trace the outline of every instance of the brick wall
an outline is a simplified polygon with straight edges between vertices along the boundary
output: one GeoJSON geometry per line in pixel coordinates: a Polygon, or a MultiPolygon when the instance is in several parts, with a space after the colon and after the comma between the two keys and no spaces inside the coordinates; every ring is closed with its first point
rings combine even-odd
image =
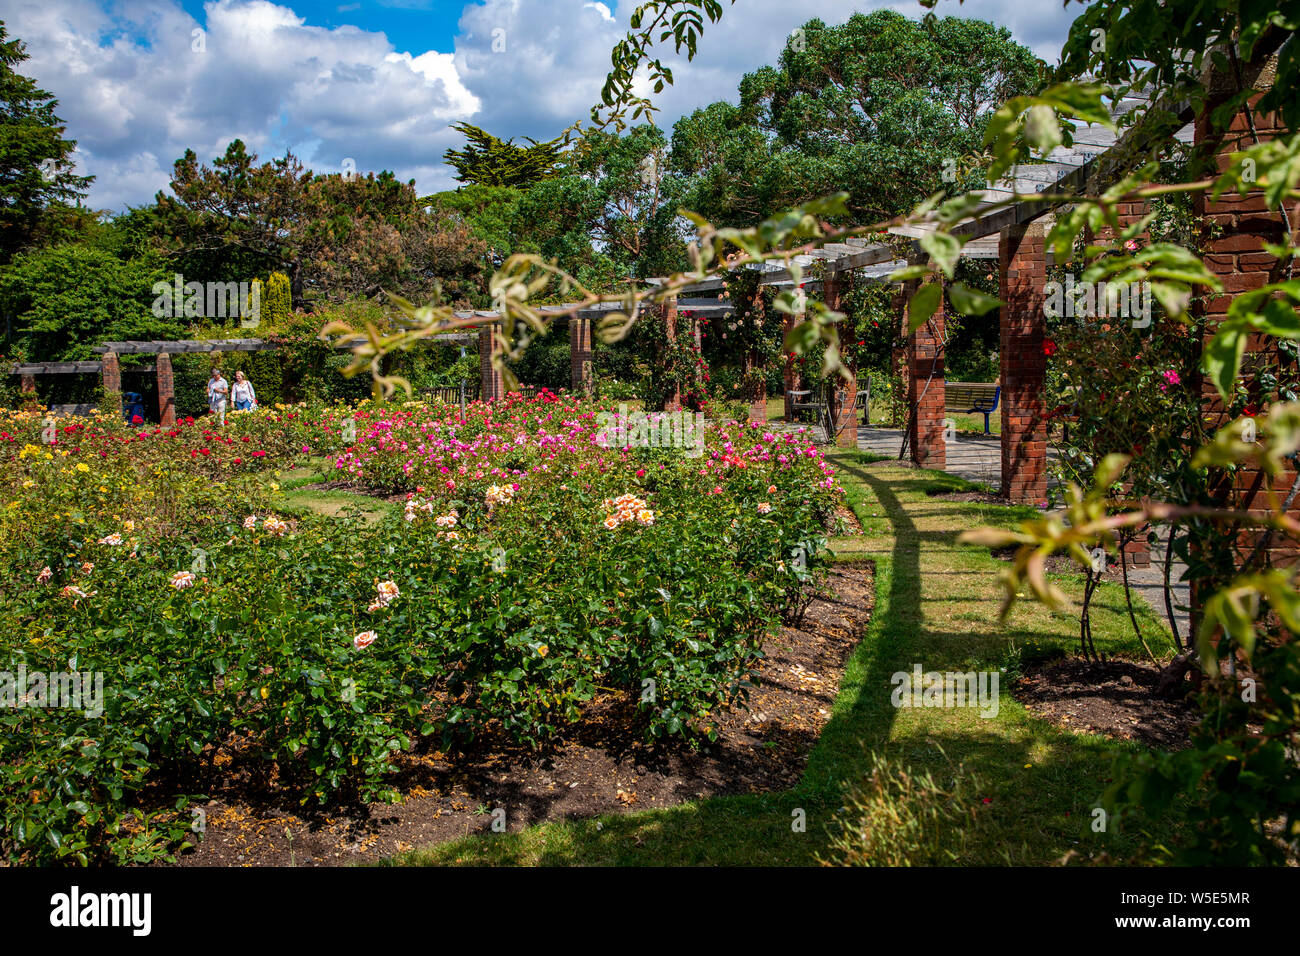
{"type": "MultiPolygon", "coordinates": [[[[1243,196],[1231,191],[1213,202],[1207,194],[1197,194],[1193,210],[1207,220],[1205,263],[1223,284],[1223,294],[1206,296],[1197,309],[1208,321],[1204,341],[1209,341],[1236,295],[1286,278],[1284,263],[1264,250],[1265,242],[1283,244],[1287,241],[1280,213],[1268,211],[1261,191],[1252,189],[1243,196]]],[[[1245,468],[1233,474],[1212,474],[1212,493],[1224,505],[1257,513],[1268,513],[1268,479],[1257,469],[1245,468]]],[[[1197,121],[1195,131],[1197,145],[1216,171],[1227,169],[1232,152],[1247,149],[1255,143],[1245,112],[1238,112],[1225,134],[1215,133],[1204,115],[1197,121]]],[[[1279,357],[1275,338],[1252,335],[1247,344],[1242,377],[1252,401],[1262,409],[1268,399],[1258,388],[1257,374],[1276,367],[1279,357]]],[[[1231,419],[1211,381],[1201,381],[1202,405],[1208,427],[1218,429],[1231,419]]],[[[1290,564],[1296,560],[1295,543],[1276,534],[1270,539],[1269,556],[1275,564],[1290,564]]],[[[1280,134],[1278,119],[1270,114],[1254,114],[1255,126],[1262,142],[1280,134]]],[[[1279,497],[1285,496],[1295,478],[1295,470],[1288,469],[1273,482],[1279,497]]],[[[1239,548],[1253,549],[1260,532],[1242,529],[1236,537],[1239,548]]]]}
{"type": "Polygon", "coordinates": [[[119,418],[123,414],[122,399],[121,370],[118,356],[112,352],[107,352],[103,354],[102,365],[102,384],[105,394],[103,412],[115,412],[119,418]]]}
{"type": "MultiPolygon", "coordinates": [[[[858,429],[856,409],[857,379],[846,381],[840,379],[836,384],[835,394],[839,412],[836,423],[835,445],[842,448],[858,449],[858,429]]],[[[823,283],[823,299],[827,306],[834,310],[840,310],[845,290],[843,280],[831,274],[823,283]]]]}
{"type": "Polygon", "coordinates": [[[481,382],[480,387],[480,398],[485,401],[496,400],[504,397],[503,377],[500,371],[494,368],[492,361],[493,356],[500,350],[495,335],[495,325],[484,325],[479,328],[479,350],[481,382]]]}

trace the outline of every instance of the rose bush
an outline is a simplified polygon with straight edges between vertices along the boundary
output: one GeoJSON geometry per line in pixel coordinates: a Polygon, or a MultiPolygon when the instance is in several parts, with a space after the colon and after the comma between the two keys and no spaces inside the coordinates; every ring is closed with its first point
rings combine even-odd
{"type": "Polygon", "coordinates": [[[206,431],[200,421],[145,435],[103,420],[80,423],[57,442],[41,443],[31,421],[7,418],[0,472],[7,493],[0,586],[0,671],[95,673],[104,679],[103,713],[68,707],[0,707],[0,805],[5,853],[10,860],[144,861],[182,845],[190,821],[186,802],[204,793],[215,760],[240,760],[268,783],[314,801],[398,799],[389,780],[399,751],[451,743],[491,729],[537,745],[581,719],[594,696],[614,694],[634,703],[646,736],[711,736],[718,706],[744,696],[766,638],[826,561],[824,532],[839,493],[832,471],[803,434],[778,435],[753,426],[710,427],[698,458],[674,448],[612,447],[596,407],[547,396],[472,405],[464,421],[447,409],[414,405],[267,411],[206,431]],[[362,484],[409,489],[405,507],[374,524],[282,512],[269,464],[234,466],[232,448],[254,444],[275,465],[333,446],[337,470],[362,484]]]}

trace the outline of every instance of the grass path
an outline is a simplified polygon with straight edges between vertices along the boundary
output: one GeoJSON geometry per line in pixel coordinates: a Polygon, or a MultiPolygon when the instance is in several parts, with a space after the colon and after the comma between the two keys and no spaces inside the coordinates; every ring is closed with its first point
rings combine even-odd
{"type": "MultiPolygon", "coordinates": [[[[840,560],[874,560],[876,567],[876,609],[867,634],[850,658],[831,719],[810,756],[804,777],[793,790],[772,794],[711,798],[670,808],[542,824],[515,832],[459,840],[403,854],[392,864],[811,865],[826,853],[828,828],[841,804],[844,784],[861,778],[875,749],[942,780],[959,764],[979,774],[981,827],[964,863],[1050,864],[1072,850],[1087,860],[1103,852],[1120,861],[1130,858],[1136,845],[1132,834],[1091,832],[1091,811],[1108,778],[1111,756],[1130,744],[1062,731],[1032,716],[1011,698],[1004,678],[997,717],[983,719],[975,709],[896,708],[891,705],[891,675],[920,664],[924,670],[1007,670],[1008,678],[1025,652],[1071,650],[1077,639],[1077,618],[1026,602],[1017,605],[1005,627],[997,623],[999,561],[982,549],[955,543],[960,531],[983,524],[1012,525],[1031,510],[935,499],[926,492],[963,490],[972,486],[951,476],[877,464],[863,453],[839,453],[835,461],[864,533],[832,542],[840,560]],[[806,812],[807,830],[797,833],[791,823],[796,810],[806,812]]],[[[1127,620],[1122,590],[1107,583],[1094,596],[1093,627],[1098,647],[1108,654],[1141,655],[1127,620]]],[[[1162,623],[1144,604],[1138,609],[1142,626],[1156,653],[1172,654],[1173,643],[1162,623]]],[[[1075,600],[1082,592],[1082,575],[1066,574],[1054,579],[1075,600]]],[[[1169,823],[1157,823],[1154,837],[1170,839],[1169,823]]]]}

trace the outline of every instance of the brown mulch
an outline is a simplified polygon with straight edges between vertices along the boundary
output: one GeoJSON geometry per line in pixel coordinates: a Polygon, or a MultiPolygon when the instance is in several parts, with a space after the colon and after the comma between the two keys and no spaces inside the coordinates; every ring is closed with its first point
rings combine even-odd
{"type": "MultiPolygon", "coordinates": [[[[1058,552],[1048,556],[1045,560],[1045,570],[1051,574],[1071,573],[1078,574],[1086,574],[1086,570],[1070,553],[1058,552]]],[[[1118,559],[1113,555],[1108,554],[1104,569],[1101,573],[1101,580],[1123,581],[1123,569],[1118,559]]],[[[993,558],[1009,562],[1013,561],[1017,550],[1017,545],[1003,548],[993,549],[989,552],[993,558]]],[[[1131,566],[1130,571],[1134,570],[1131,566]]]]}
{"type": "Polygon", "coordinates": [[[1033,714],[1071,731],[1093,733],[1115,739],[1126,739],[1167,750],[1182,749],[1189,745],[1189,736],[1199,717],[1199,710],[1190,696],[1173,700],[1156,697],[1153,692],[1160,670],[1149,664],[1114,658],[1098,665],[1076,657],[1052,663],[1027,674],[1012,687],[1012,694],[1033,714]]]}
{"type": "Polygon", "coordinates": [[[841,523],[844,530],[839,533],[854,535],[862,534],[862,526],[855,513],[841,501],[836,504],[834,515],[837,523],[841,523]]]}
{"type": "Polygon", "coordinates": [[[493,810],[504,807],[506,829],[515,830],[544,821],[668,806],[708,796],[789,789],[800,779],[810,750],[830,716],[847,658],[865,630],[874,602],[872,565],[840,563],[831,571],[828,596],[813,598],[799,628],[785,627],[766,645],[759,686],[751,692],[748,707],[737,706],[721,714],[719,740],[695,750],[680,741],[646,743],[632,721],[634,702],[619,694],[593,700],[585,719],[561,741],[537,752],[498,736],[487,735],[458,751],[402,754],[396,786],[405,796],[404,803],[305,811],[291,796],[252,780],[258,763],[219,755],[216,763],[229,771],[205,803],[206,833],[199,845],[178,858],[179,866],[335,865],[374,861],[400,851],[492,829],[493,810]]]}
{"type": "Polygon", "coordinates": [[[995,504],[1009,507],[1010,503],[1007,499],[984,491],[976,490],[972,491],[939,493],[927,493],[930,498],[943,501],[956,502],[973,502],[995,504]]]}

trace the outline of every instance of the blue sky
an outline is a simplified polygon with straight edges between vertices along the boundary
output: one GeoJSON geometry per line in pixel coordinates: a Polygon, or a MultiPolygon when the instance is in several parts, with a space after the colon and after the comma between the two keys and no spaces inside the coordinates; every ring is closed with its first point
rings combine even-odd
{"type": "MultiPolygon", "coordinates": [[[[463,119],[505,137],[548,138],[587,114],[605,78],[611,46],[623,35],[636,2],[612,0],[343,0],[6,0],[4,18],[10,34],[26,41],[31,56],[23,70],[57,96],[69,136],[78,141],[78,170],[96,176],[89,204],[114,210],[148,201],[167,184],[171,164],[189,147],[208,162],[238,136],[265,159],[291,148],[318,172],[391,169],[426,193],[455,186],[441,154],[463,140],[450,126],[463,119]]],[[[675,64],[676,85],[659,98],[664,126],[698,106],[733,96],[742,74],[775,60],[789,33],[813,16],[838,24],[856,11],[890,8],[918,18],[925,12],[915,0],[741,0],[706,30],[695,62],[675,64]]],[[[1053,63],[1078,4],[1065,11],[1057,0],[941,0],[937,13],[985,18],[1010,28],[1014,37],[1053,63]]]]}

